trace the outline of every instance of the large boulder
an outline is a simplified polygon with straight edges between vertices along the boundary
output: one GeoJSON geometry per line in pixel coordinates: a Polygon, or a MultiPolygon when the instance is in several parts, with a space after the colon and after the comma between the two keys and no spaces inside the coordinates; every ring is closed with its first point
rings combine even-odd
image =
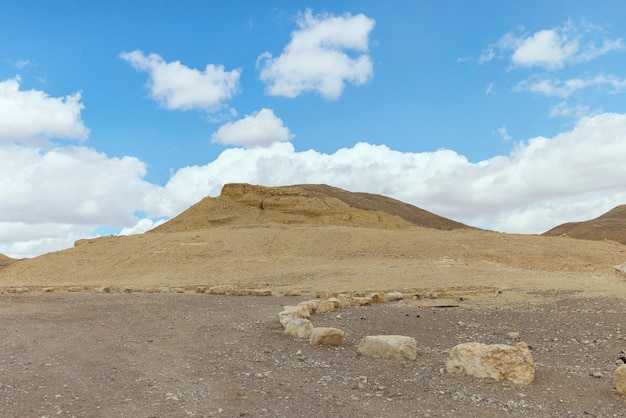
{"type": "Polygon", "coordinates": [[[417,357],[417,345],[415,339],[409,336],[393,335],[380,335],[378,336],[366,336],[361,340],[357,349],[357,353],[363,356],[395,360],[415,360],[417,357]]]}
{"type": "Polygon", "coordinates": [[[530,384],[534,381],[535,371],[533,358],[528,345],[522,342],[518,343],[513,346],[502,344],[487,345],[475,342],[470,342],[457,345],[451,350],[447,361],[446,368],[448,373],[461,373],[481,378],[491,378],[499,381],[505,379],[518,384],[530,384]]]}
{"type": "Polygon", "coordinates": [[[344,337],[344,332],[340,329],[329,327],[315,327],[312,331],[310,339],[310,344],[315,345],[319,345],[336,346],[338,347],[343,345],[344,337]]]}

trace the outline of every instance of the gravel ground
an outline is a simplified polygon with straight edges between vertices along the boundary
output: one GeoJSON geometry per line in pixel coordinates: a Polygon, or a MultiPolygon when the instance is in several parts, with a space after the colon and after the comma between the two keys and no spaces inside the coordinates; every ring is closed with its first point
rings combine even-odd
{"type": "Polygon", "coordinates": [[[620,351],[626,348],[623,320],[626,309],[623,300],[583,298],[557,293],[532,303],[490,304],[488,300],[416,300],[351,308],[312,316],[314,325],[340,327],[346,334],[344,348],[319,347],[284,335],[276,314],[285,306],[306,299],[298,297],[243,297],[197,294],[104,294],[59,292],[40,295],[0,295],[0,417],[183,417],[187,416],[254,417],[418,417],[599,417],[626,416],[626,400],[615,393],[612,375],[620,351]],[[537,369],[535,382],[528,386],[442,373],[449,350],[460,342],[513,343],[506,335],[516,331],[531,346],[537,369]],[[399,362],[362,358],[355,351],[361,337],[380,334],[398,334],[416,337],[419,354],[417,361],[399,362]]]}

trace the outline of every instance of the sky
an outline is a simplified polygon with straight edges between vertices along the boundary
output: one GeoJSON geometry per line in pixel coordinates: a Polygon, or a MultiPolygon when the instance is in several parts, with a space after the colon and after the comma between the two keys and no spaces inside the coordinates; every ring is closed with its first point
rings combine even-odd
{"type": "Polygon", "coordinates": [[[320,182],[351,191],[383,194],[472,226],[508,233],[538,234],[564,222],[588,220],[626,202],[626,4],[620,0],[528,0],[357,1],[125,0],[6,0],[0,3],[0,200],[0,253],[20,259],[72,247],[75,239],[141,233],[172,218],[206,196],[218,196],[224,183],[243,182],[272,186],[320,182]]]}

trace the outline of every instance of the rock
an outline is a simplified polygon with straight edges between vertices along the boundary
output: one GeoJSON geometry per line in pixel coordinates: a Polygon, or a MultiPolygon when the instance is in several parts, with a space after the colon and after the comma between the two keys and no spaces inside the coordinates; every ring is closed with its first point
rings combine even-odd
{"type": "Polygon", "coordinates": [[[43,293],[48,293],[55,292],[56,288],[54,287],[44,287],[41,289],[43,293]]]}
{"type": "Polygon", "coordinates": [[[626,364],[621,364],[616,370],[614,374],[614,380],[617,392],[621,395],[626,395],[626,364]]]}
{"type": "Polygon", "coordinates": [[[533,382],[535,373],[534,362],[529,347],[523,342],[518,343],[513,346],[501,344],[488,345],[475,342],[471,342],[458,345],[451,349],[446,366],[447,373],[462,373],[481,378],[491,378],[498,381],[506,379],[518,384],[529,384],[533,382]]]}
{"type": "Polygon", "coordinates": [[[229,292],[233,289],[233,286],[229,285],[217,285],[209,288],[209,293],[212,294],[225,294],[229,292]]]}
{"type": "Polygon", "coordinates": [[[310,344],[315,345],[339,346],[343,346],[344,336],[344,332],[340,329],[329,327],[315,327],[312,331],[310,339],[310,344]]]}
{"type": "Polygon", "coordinates": [[[334,292],[322,291],[317,291],[316,294],[316,298],[321,299],[327,299],[331,297],[335,297],[336,295],[336,293],[334,292]]]}
{"type": "Polygon", "coordinates": [[[283,308],[283,311],[278,314],[280,321],[284,329],[288,322],[294,319],[300,318],[309,319],[310,317],[310,313],[306,306],[299,306],[301,305],[294,306],[288,305],[283,308]]]}
{"type": "Polygon", "coordinates": [[[626,262],[622,263],[624,264],[619,265],[615,265],[614,267],[617,271],[621,273],[626,274],[626,262]]]}
{"type": "Polygon", "coordinates": [[[403,300],[404,296],[403,293],[399,292],[390,292],[384,294],[384,301],[387,302],[403,300]]]}
{"type": "Polygon", "coordinates": [[[381,335],[377,336],[365,336],[360,342],[357,351],[359,355],[376,358],[380,358],[394,360],[415,360],[417,357],[417,347],[415,339],[409,336],[393,335],[381,335]]]}
{"type": "Polygon", "coordinates": [[[196,293],[203,293],[201,294],[207,293],[208,289],[206,286],[197,286],[195,290],[196,293]]]}
{"type": "Polygon", "coordinates": [[[373,304],[382,303],[384,300],[384,294],[381,292],[377,292],[369,295],[369,297],[372,301],[373,304]]]}
{"type": "Polygon", "coordinates": [[[313,330],[313,326],[312,322],[308,319],[302,318],[297,318],[289,320],[285,326],[285,334],[297,338],[310,338],[313,330]]]}
{"type": "Polygon", "coordinates": [[[288,290],[283,293],[284,296],[301,296],[301,293],[303,293],[299,290],[288,290]]]}
{"type": "Polygon", "coordinates": [[[520,339],[520,335],[519,332],[510,332],[507,334],[507,338],[511,340],[517,341],[520,339]]]}
{"type": "Polygon", "coordinates": [[[249,296],[253,293],[251,289],[243,288],[233,288],[229,292],[225,293],[234,296],[249,296]]]}
{"type": "Polygon", "coordinates": [[[268,289],[253,289],[252,292],[252,296],[272,296],[272,291],[268,289]]]}
{"type": "Polygon", "coordinates": [[[326,300],[329,302],[333,304],[335,309],[340,309],[344,307],[345,307],[338,298],[334,297],[332,297],[326,300]]]}
{"type": "Polygon", "coordinates": [[[316,313],[314,312],[321,313],[330,312],[335,310],[335,304],[326,300],[316,299],[312,299],[312,300],[301,302],[297,305],[301,306],[305,306],[311,313],[316,313]]]}
{"type": "Polygon", "coordinates": [[[185,293],[185,289],[180,287],[173,287],[169,290],[173,293],[185,293]]]}
{"type": "Polygon", "coordinates": [[[353,297],[351,301],[351,306],[370,306],[372,303],[372,299],[368,297],[353,297]]]}

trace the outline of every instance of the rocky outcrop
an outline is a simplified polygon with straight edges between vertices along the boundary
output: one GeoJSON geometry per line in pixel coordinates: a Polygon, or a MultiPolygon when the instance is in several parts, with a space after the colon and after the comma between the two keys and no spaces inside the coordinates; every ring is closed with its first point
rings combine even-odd
{"type": "Polygon", "coordinates": [[[417,357],[417,345],[415,339],[409,336],[393,335],[379,335],[377,336],[366,336],[361,340],[357,349],[357,353],[362,356],[395,360],[415,360],[417,357]]]}
{"type": "Polygon", "coordinates": [[[531,352],[527,344],[520,342],[513,346],[501,344],[488,345],[475,342],[470,342],[457,345],[451,350],[447,361],[446,368],[448,373],[459,373],[481,378],[491,378],[498,381],[505,379],[520,384],[531,384],[534,380],[535,373],[534,362],[531,352]]]}

